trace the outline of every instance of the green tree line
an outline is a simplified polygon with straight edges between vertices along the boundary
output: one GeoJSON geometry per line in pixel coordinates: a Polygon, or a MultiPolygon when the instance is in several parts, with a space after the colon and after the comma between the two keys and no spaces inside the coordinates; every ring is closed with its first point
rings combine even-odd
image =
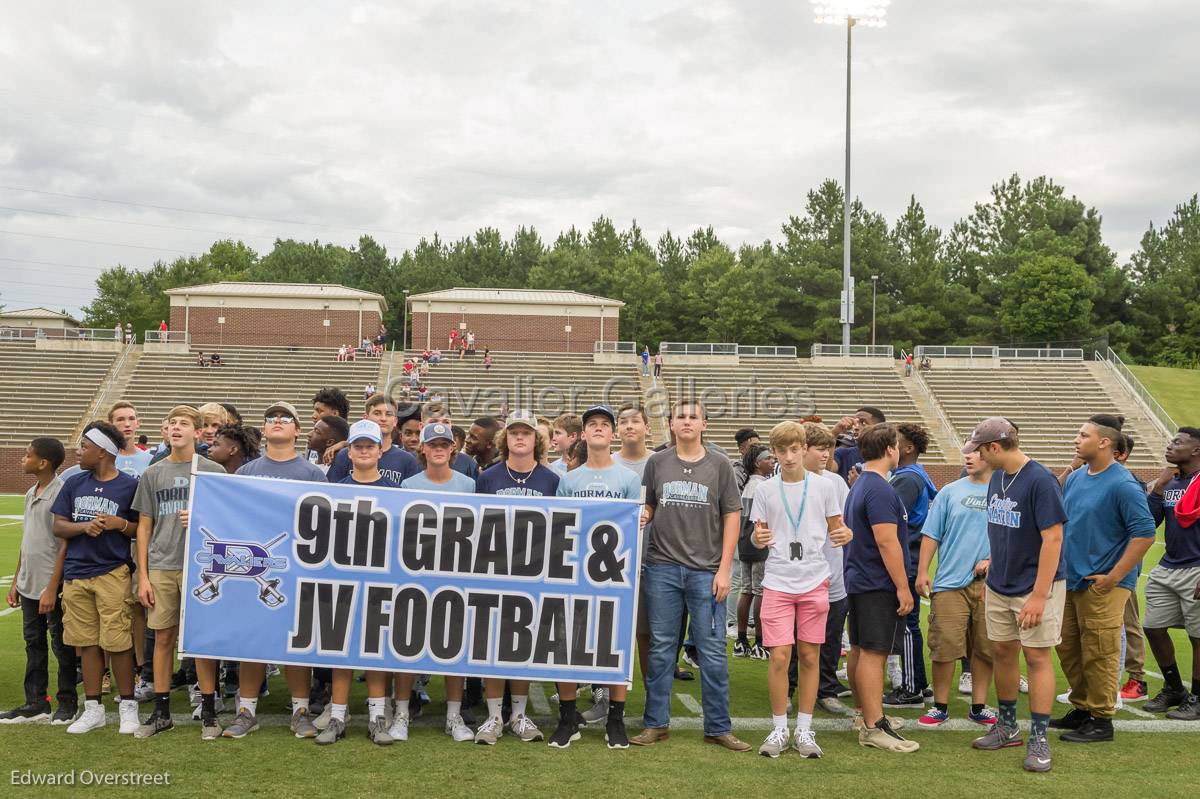
{"type": "MultiPolygon", "coordinates": [[[[708,227],[680,237],[669,231],[651,243],[635,220],[624,231],[602,216],[585,231],[572,227],[547,243],[533,228],[521,227],[509,238],[490,226],[451,243],[434,234],[396,257],[366,234],[354,246],[280,239],[263,255],[237,241],[218,241],[203,255],[159,262],[144,272],[116,265],[97,278],[98,298],[85,308],[86,325],[104,327],[129,320],[137,330],[155,328],[168,314],[167,288],[226,280],[338,283],[383,294],[389,303],[388,327],[399,330],[405,289],[417,293],[460,286],[566,289],[624,300],[620,338],[654,345],[663,340],[795,345],[805,352],[811,344],[840,342],[838,312],[843,252],[843,191],[832,179],[807,193],[803,211],[784,222],[779,239],[731,248],[708,227]]],[[[1191,310],[1200,294],[1200,207],[1196,196],[1181,204],[1163,227],[1150,226],[1129,263],[1123,265],[1103,240],[1101,215],[1045,176],[1026,182],[1015,175],[993,186],[989,197],[946,232],[930,224],[915,196],[893,224],[855,199],[851,204],[852,270],[857,283],[854,343],[870,342],[872,276],[876,277],[876,340],[906,349],[918,344],[1069,344],[1082,347],[1105,338],[1115,350],[1140,362],[1195,366],[1200,359],[1200,316],[1191,310]]]]}

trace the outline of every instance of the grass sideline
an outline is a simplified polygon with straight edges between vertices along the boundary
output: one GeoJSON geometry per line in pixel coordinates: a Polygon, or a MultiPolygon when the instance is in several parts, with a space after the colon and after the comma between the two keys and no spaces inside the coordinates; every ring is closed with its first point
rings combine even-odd
{"type": "MultiPolygon", "coordinates": [[[[68,736],[63,728],[40,725],[0,727],[0,778],[7,782],[27,769],[37,774],[90,770],[99,773],[169,773],[170,787],[107,787],[103,796],[208,797],[234,780],[234,791],[251,797],[312,793],[358,797],[400,790],[428,796],[559,796],[600,789],[606,796],[667,798],[785,793],[808,785],[828,795],[960,796],[1020,790],[1023,796],[1059,796],[1069,791],[1166,797],[1192,795],[1200,777],[1199,726],[1182,725],[1179,732],[1118,732],[1117,742],[1080,747],[1054,742],[1055,771],[1046,776],[1021,772],[1022,748],[984,754],[968,747],[974,731],[921,730],[910,724],[911,735],[923,747],[916,755],[896,756],[860,748],[850,731],[821,731],[817,734],[826,756],[817,762],[785,757],[772,761],[752,753],[736,754],[701,743],[697,714],[688,709],[699,700],[699,682],[676,683],[673,716],[678,725],[669,741],[646,749],[607,751],[600,730],[590,729],[565,752],[540,744],[524,745],[507,735],[495,748],[452,743],[435,722],[443,712],[440,680],[430,684],[433,700],[407,743],[380,750],[366,740],[363,725],[365,694],[361,683],[354,684],[349,738],[327,749],[293,738],[282,721],[287,702],[282,678],[272,679],[271,694],[260,702],[260,713],[275,721],[242,741],[200,742],[197,726],[186,722],[170,733],[142,742],[117,734],[114,724],[87,736],[68,736]]],[[[768,711],[764,662],[731,659],[731,707],[736,733],[756,747],[764,735],[768,711]]],[[[19,611],[0,616],[0,708],[21,704],[24,657],[19,611]]],[[[20,540],[20,521],[21,498],[0,495],[0,577],[7,592],[20,540]]],[[[80,787],[13,786],[5,796],[72,796],[80,787]]],[[[626,714],[631,732],[639,729],[643,696],[639,685],[632,691],[626,714]]],[[[185,693],[175,692],[172,707],[177,716],[190,712],[185,693]]],[[[967,707],[956,691],[951,704],[952,715],[961,720],[967,707]]],[[[1180,666],[1187,675],[1191,653],[1180,646],[1180,666]]],[[[1120,711],[1118,720],[1146,720],[1135,712],[1120,711]]],[[[1147,558],[1148,568],[1162,552],[1160,543],[1147,558]]],[[[897,712],[912,720],[921,713],[916,709],[897,712]]],[[[1018,714],[1029,718],[1024,696],[1018,714]]],[[[550,718],[537,718],[546,733],[550,718]]],[[[1162,681],[1150,678],[1152,694],[1162,681]]]]}
{"type": "Polygon", "coordinates": [[[1184,426],[1194,426],[1200,423],[1200,403],[1197,399],[1200,395],[1200,370],[1194,369],[1147,366],[1131,366],[1130,369],[1178,424],[1184,426]]]}

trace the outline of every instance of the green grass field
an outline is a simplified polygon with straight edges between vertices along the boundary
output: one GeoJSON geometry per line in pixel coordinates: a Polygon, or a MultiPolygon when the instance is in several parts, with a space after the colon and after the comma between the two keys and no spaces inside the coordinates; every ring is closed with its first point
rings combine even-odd
{"type": "MultiPolygon", "coordinates": [[[[8,785],[11,771],[57,772],[68,771],[170,773],[170,787],[102,788],[102,796],[211,796],[216,792],[269,797],[309,794],[353,797],[401,793],[434,796],[566,796],[595,790],[604,797],[654,797],[761,796],[814,789],[830,796],[964,796],[1021,792],[1021,796],[1060,796],[1066,793],[1164,797],[1192,795],[1200,773],[1200,724],[1171,723],[1165,732],[1119,730],[1115,743],[1081,746],[1052,742],[1056,769],[1049,775],[1029,775],[1020,770],[1023,748],[983,754],[968,747],[976,731],[921,730],[911,723],[909,733],[923,748],[913,755],[897,756],[860,748],[847,720],[818,719],[818,737],[826,756],[817,762],[785,757],[772,761],[752,753],[736,754],[702,744],[698,717],[699,683],[676,682],[672,739],[648,749],[606,750],[599,730],[586,730],[583,739],[564,752],[506,737],[494,748],[452,743],[440,730],[443,707],[438,680],[430,686],[434,701],[416,723],[411,741],[382,750],[367,742],[364,731],[365,695],[361,682],[354,687],[349,738],[325,749],[292,737],[283,720],[287,700],[282,678],[275,678],[258,711],[269,720],[260,731],[240,741],[200,742],[198,726],[187,721],[166,734],[142,742],[117,734],[115,724],[85,736],[68,736],[63,728],[44,725],[0,727],[0,776],[8,785]]],[[[764,663],[735,658],[731,663],[734,732],[757,747],[770,725],[764,663]]],[[[0,616],[0,708],[21,704],[24,657],[19,611],[0,616]]],[[[7,591],[20,541],[20,497],[0,497],[0,576],[7,591]]],[[[79,787],[16,787],[5,790],[5,796],[76,796],[79,787]]],[[[632,691],[626,712],[631,732],[640,729],[641,688],[632,691]]],[[[1148,724],[1147,714],[1135,708],[1117,713],[1121,723],[1148,724]]],[[[960,722],[968,706],[955,691],[950,711],[960,722]]],[[[177,691],[172,702],[176,714],[189,714],[186,694],[177,691]]],[[[1179,634],[1180,666],[1187,676],[1191,658],[1179,634]]],[[[551,718],[534,704],[534,717],[548,734],[551,718]]],[[[534,685],[534,696],[547,697],[554,687],[534,685]]],[[[1162,552],[1158,543],[1146,560],[1149,567],[1162,552]]],[[[920,710],[898,711],[914,721],[920,710]]],[[[1029,718],[1023,697],[1019,717],[1029,718]]],[[[1151,676],[1151,694],[1162,684],[1151,676]]]]}
{"type": "Polygon", "coordinates": [[[1177,423],[1186,426],[1194,426],[1200,423],[1200,370],[1149,366],[1131,366],[1130,368],[1177,423]]]}

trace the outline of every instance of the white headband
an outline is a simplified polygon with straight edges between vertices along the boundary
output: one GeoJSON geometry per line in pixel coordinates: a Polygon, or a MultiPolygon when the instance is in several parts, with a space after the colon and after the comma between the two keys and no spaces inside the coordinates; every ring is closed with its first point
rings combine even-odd
{"type": "Polygon", "coordinates": [[[84,437],[89,440],[97,446],[116,457],[119,453],[118,449],[114,442],[106,435],[96,428],[92,428],[84,433],[84,437]]]}

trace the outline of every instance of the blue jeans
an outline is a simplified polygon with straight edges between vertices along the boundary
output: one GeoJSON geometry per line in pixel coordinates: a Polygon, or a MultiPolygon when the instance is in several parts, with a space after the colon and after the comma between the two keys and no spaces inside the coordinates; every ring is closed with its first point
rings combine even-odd
{"type": "Polygon", "coordinates": [[[669,724],[681,620],[685,607],[690,617],[690,636],[698,651],[704,730],[704,735],[717,736],[732,732],[729,711],[729,683],[725,628],[725,602],[716,602],[712,593],[713,573],[677,565],[647,563],[643,576],[651,638],[643,727],[666,728],[669,724]]]}

